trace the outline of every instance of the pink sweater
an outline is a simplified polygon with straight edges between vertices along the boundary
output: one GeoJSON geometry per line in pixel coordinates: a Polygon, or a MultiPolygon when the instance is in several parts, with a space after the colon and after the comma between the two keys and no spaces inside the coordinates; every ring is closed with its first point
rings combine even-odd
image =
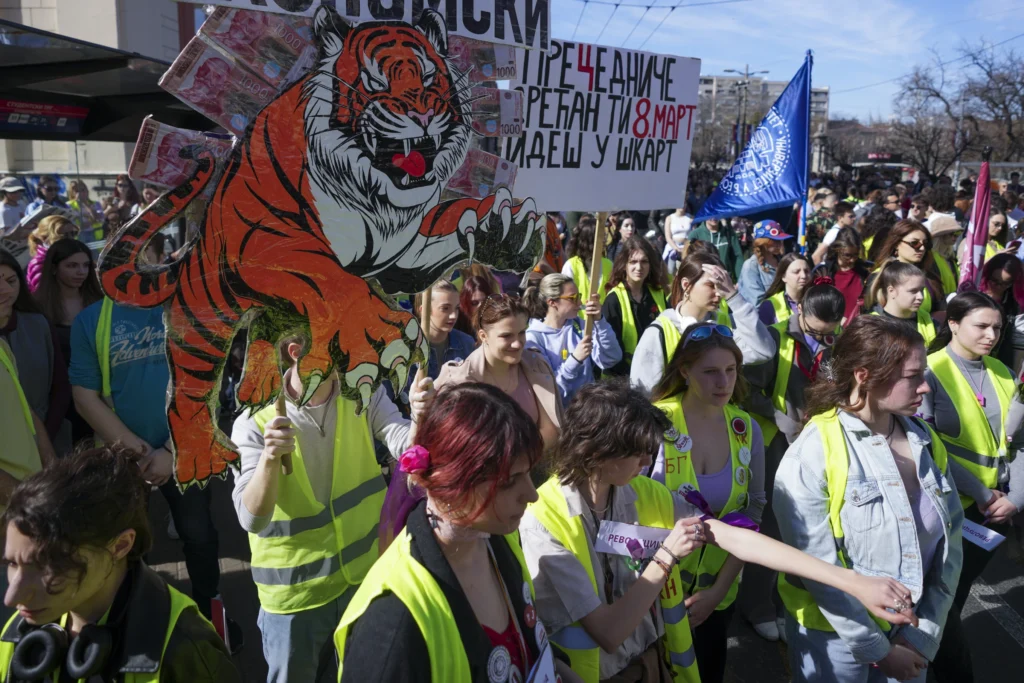
{"type": "Polygon", "coordinates": [[[26,277],[30,292],[34,294],[37,290],[42,277],[43,264],[48,250],[48,245],[40,244],[35,254],[28,263],[26,269],[26,277]]]}

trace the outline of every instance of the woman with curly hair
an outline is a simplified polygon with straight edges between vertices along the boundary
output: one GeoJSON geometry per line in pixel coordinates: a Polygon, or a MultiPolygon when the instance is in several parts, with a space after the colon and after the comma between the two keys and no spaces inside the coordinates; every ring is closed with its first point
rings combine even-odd
{"type": "Polygon", "coordinates": [[[235,682],[241,679],[222,640],[191,599],[166,584],[142,559],[152,543],[148,512],[149,488],[132,452],[104,446],[62,459],[24,480],[13,493],[2,520],[6,533],[4,556],[9,584],[4,603],[16,611],[3,626],[0,638],[0,668],[10,680],[26,681],[67,679],[153,681],[235,682]]]}

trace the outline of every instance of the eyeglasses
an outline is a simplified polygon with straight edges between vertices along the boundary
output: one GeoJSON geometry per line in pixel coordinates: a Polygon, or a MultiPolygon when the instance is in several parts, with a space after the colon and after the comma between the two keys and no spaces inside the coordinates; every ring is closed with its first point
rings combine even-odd
{"type": "Polygon", "coordinates": [[[993,221],[995,222],[990,222],[990,226],[999,228],[1006,227],[1007,223],[1002,221],[993,221]]]}
{"type": "Polygon", "coordinates": [[[923,251],[927,250],[927,245],[925,242],[917,240],[913,241],[908,241],[904,240],[900,242],[906,245],[916,252],[923,251]]]}
{"type": "Polygon", "coordinates": [[[912,204],[911,208],[915,210],[924,211],[928,208],[927,207],[926,205],[915,204],[912,204]]]}
{"type": "Polygon", "coordinates": [[[683,341],[682,345],[683,349],[690,341],[702,341],[709,338],[715,333],[727,338],[733,338],[733,333],[731,329],[724,325],[713,323],[703,323],[691,327],[683,341]]]}
{"type": "Polygon", "coordinates": [[[804,330],[805,335],[814,339],[818,342],[831,346],[835,342],[835,338],[841,333],[842,329],[841,325],[837,325],[834,330],[823,332],[815,330],[806,323],[806,318],[801,317],[801,326],[804,330]]]}
{"type": "Polygon", "coordinates": [[[581,300],[581,295],[578,293],[574,295],[564,295],[556,297],[559,300],[565,300],[574,301],[579,304],[581,300]]]}

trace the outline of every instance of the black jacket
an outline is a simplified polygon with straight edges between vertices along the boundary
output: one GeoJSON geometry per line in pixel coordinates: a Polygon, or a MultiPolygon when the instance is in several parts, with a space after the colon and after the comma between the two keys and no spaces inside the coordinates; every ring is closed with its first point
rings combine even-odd
{"type": "MultiPolygon", "coordinates": [[[[418,626],[401,600],[389,592],[374,600],[349,632],[346,644],[342,683],[400,682],[405,683],[444,683],[431,681],[429,658],[426,643],[418,626]]],[[[454,573],[436,541],[425,514],[425,504],[421,503],[410,515],[406,526],[412,536],[411,550],[413,558],[422,564],[438,583],[450,606],[468,658],[471,678],[474,682],[487,683],[487,663],[492,647],[454,573]]],[[[503,581],[511,599],[520,631],[525,638],[531,661],[538,657],[535,629],[526,627],[524,619],[524,584],[521,566],[503,536],[492,536],[490,542],[503,581]]]]}
{"type": "MultiPolygon", "coordinates": [[[[241,683],[241,678],[223,642],[208,621],[203,618],[196,607],[191,607],[180,613],[165,650],[163,646],[170,617],[170,594],[166,583],[152,570],[139,561],[131,567],[115,598],[106,624],[113,632],[114,648],[100,677],[91,677],[88,681],[121,682],[127,673],[149,673],[159,670],[160,683],[241,683]]],[[[22,620],[19,614],[4,632],[0,640],[16,643],[20,641],[19,626],[22,620]]],[[[62,666],[60,683],[73,682],[62,666]]],[[[8,609],[4,623],[11,618],[8,609]]]]}

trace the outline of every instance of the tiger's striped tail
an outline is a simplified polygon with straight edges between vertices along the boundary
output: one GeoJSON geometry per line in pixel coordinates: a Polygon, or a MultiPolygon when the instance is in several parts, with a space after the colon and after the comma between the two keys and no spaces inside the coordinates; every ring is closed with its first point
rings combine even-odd
{"type": "Polygon", "coordinates": [[[198,168],[189,180],[163,196],[121,228],[103,250],[96,265],[104,293],[116,302],[143,308],[157,307],[167,301],[176,292],[182,256],[174,263],[155,265],[143,265],[139,261],[147,246],[156,234],[179,215],[189,203],[203,192],[214,175],[216,164],[213,154],[206,150],[196,153],[198,168]]]}

